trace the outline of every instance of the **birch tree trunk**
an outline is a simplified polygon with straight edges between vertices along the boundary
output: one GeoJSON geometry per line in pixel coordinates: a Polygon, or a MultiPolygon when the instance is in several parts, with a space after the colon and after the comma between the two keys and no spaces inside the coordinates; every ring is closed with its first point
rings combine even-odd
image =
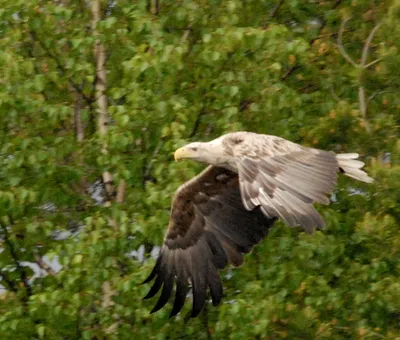
{"type": "MultiPolygon", "coordinates": [[[[97,25],[101,18],[101,7],[100,0],[92,0],[92,25],[93,35],[95,38],[94,54],[96,66],[96,82],[95,86],[96,92],[96,101],[99,113],[98,118],[98,129],[100,136],[106,136],[108,129],[107,125],[108,123],[108,114],[107,109],[108,109],[106,93],[107,84],[105,64],[105,48],[99,37],[99,34],[97,30],[97,25]]],[[[102,175],[104,185],[107,197],[105,204],[107,206],[111,204],[112,197],[114,196],[114,188],[112,174],[105,170],[102,175]]],[[[102,151],[104,154],[108,154],[107,145],[104,141],[102,151]]]]}

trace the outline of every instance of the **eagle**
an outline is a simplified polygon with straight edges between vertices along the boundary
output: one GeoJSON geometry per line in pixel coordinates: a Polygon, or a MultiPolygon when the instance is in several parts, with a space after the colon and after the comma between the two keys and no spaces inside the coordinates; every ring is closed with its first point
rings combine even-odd
{"type": "Polygon", "coordinates": [[[337,174],[340,172],[349,177],[368,183],[374,180],[361,170],[365,163],[358,160],[358,153],[336,154],[332,152],[303,146],[276,136],[253,133],[244,131],[226,134],[209,142],[194,142],[176,150],[174,156],[176,161],[188,159],[208,164],[207,168],[178,188],[173,199],[168,227],[160,253],[152,271],[144,283],[155,280],[144,300],[153,297],[161,290],[159,298],[151,313],[158,311],[170,300],[175,285],[175,296],[170,318],[180,313],[191,287],[193,302],[190,316],[195,317],[200,313],[206,303],[208,290],[214,306],[219,304],[223,295],[223,289],[219,271],[229,264],[237,267],[243,263],[243,255],[249,253],[255,245],[265,238],[275,221],[280,218],[290,227],[299,226],[309,233],[324,228],[325,223],[322,217],[313,206],[314,203],[329,204],[331,200],[327,196],[332,192],[337,182],[337,174]]]}

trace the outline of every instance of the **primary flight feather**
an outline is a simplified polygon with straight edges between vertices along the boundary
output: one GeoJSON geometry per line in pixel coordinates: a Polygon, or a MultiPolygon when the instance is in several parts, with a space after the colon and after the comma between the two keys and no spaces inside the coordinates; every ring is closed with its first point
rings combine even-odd
{"type": "Polygon", "coordinates": [[[325,226],[324,220],[314,207],[313,203],[329,204],[328,196],[336,184],[338,171],[357,180],[369,183],[373,181],[362,169],[364,163],[359,161],[357,153],[341,154],[305,147],[279,137],[246,132],[234,132],[222,136],[209,142],[195,142],[187,145],[175,151],[175,160],[190,159],[211,165],[201,173],[178,188],[173,200],[169,225],[156,265],[145,283],[156,280],[145,298],[151,298],[162,288],[160,297],[152,313],[163,307],[171,297],[174,283],[176,287],[174,303],[170,316],[176,315],[182,308],[190,286],[192,286],[193,304],[192,317],[198,316],[204,305],[208,288],[214,305],[218,304],[222,297],[222,286],[219,270],[230,264],[238,267],[243,261],[243,254],[248,252],[267,235],[269,229],[277,218],[282,218],[288,226],[302,226],[308,233],[325,226]]]}

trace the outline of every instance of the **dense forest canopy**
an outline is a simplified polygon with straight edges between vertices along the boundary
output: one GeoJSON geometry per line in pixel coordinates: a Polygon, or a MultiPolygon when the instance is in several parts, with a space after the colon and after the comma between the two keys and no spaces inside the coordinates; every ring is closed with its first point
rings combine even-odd
{"type": "Polygon", "coordinates": [[[146,0],[52,0],[0,1],[0,337],[23,339],[154,339],[297,339],[375,339],[400,337],[400,94],[400,1],[350,0],[273,0],[146,0]],[[175,319],[168,320],[170,307],[151,315],[152,302],[141,300],[148,288],[140,284],[150,272],[168,223],[171,198],[177,187],[203,169],[198,163],[173,163],[172,151],[191,141],[210,140],[224,133],[241,130],[277,135],[301,144],[337,152],[358,152],[367,164],[366,170],[376,180],[372,186],[342,178],[329,206],[319,209],[328,227],[311,235],[277,222],[267,238],[246,259],[245,267],[222,271],[225,295],[222,305],[208,308],[198,319],[183,322],[189,306],[175,319]]]}

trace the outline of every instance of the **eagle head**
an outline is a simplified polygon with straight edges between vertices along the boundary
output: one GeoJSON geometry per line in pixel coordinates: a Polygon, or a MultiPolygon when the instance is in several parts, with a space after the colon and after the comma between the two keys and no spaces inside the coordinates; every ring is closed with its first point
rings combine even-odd
{"type": "Polygon", "coordinates": [[[179,161],[185,159],[191,159],[199,161],[201,161],[201,155],[205,153],[206,151],[202,145],[203,143],[198,142],[194,142],[180,148],[175,151],[174,155],[175,161],[179,161]]]}
{"type": "Polygon", "coordinates": [[[174,156],[176,161],[184,159],[189,159],[194,160],[198,162],[204,163],[216,166],[220,166],[226,163],[227,159],[227,156],[225,148],[220,138],[207,142],[196,142],[188,144],[185,146],[176,150],[174,156]]]}

